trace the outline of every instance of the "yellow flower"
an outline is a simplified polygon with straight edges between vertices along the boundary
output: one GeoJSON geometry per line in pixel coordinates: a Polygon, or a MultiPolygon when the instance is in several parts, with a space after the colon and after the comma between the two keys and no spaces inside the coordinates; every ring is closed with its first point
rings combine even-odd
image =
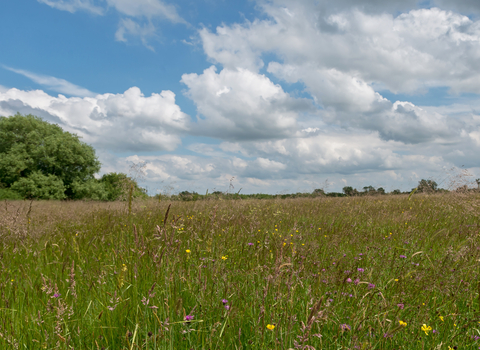
{"type": "Polygon", "coordinates": [[[421,328],[421,330],[425,332],[426,335],[428,335],[428,332],[432,330],[432,327],[425,325],[427,324],[422,324],[424,325],[421,328]]]}
{"type": "Polygon", "coordinates": [[[192,252],[188,249],[187,248],[186,253],[190,253],[192,252]]]}
{"type": "Polygon", "coordinates": [[[440,318],[443,323],[444,321],[444,317],[443,316],[439,316],[439,318],[440,318]]]}
{"type": "Polygon", "coordinates": [[[223,260],[227,260],[228,257],[226,256],[222,256],[221,259],[223,260]]]}
{"type": "Polygon", "coordinates": [[[265,327],[268,327],[266,328],[273,331],[275,327],[275,325],[269,324],[265,327]]]}
{"type": "Polygon", "coordinates": [[[400,280],[396,279],[394,280],[397,282],[400,280]]]}
{"type": "Polygon", "coordinates": [[[400,326],[406,327],[407,325],[407,323],[403,321],[400,320],[399,322],[400,326]]]}

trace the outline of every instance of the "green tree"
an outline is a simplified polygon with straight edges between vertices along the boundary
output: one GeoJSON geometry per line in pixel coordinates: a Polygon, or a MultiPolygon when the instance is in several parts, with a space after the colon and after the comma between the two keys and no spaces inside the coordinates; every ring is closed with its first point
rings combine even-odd
{"type": "Polygon", "coordinates": [[[0,182],[5,187],[19,192],[28,197],[35,198],[79,198],[80,194],[75,192],[80,188],[78,184],[94,180],[93,175],[100,170],[100,164],[92,147],[81,141],[77,135],[64,131],[57,125],[51,124],[33,115],[22,115],[17,113],[14,117],[0,117],[0,182]]]}
{"type": "Polygon", "coordinates": [[[436,192],[437,190],[437,186],[438,186],[436,182],[432,180],[427,180],[424,179],[420,180],[417,187],[417,191],[420,192],[427,192],[425,193],[436,192]]]}
{"type": "Polygon", "coordinates": [[[350,186],[344,186],[342,190],[345,195],[348,196],[353,196],[358,194],[358,191],[352,187],[350,186]]]}
{"type": "Polygon", "coordinates": [[[104,174],[99,182],[104,185],[105,190],[106,194],[106,199],[112,201],[121,199],[126,200],[131,187],[133,186],[133,197],[136,198],[140,197],[143,198],[148,197],[145,190],[139,186],[135,180],[123,173],[113,173],[104,174]]]}

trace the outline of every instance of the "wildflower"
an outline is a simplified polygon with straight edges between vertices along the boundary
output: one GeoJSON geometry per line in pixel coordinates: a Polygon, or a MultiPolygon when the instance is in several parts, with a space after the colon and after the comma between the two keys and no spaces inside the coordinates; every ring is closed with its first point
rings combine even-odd
{"type": "Polygon", "coordinates": [[[246,243],[250,246],[253,246],[255,244],[251,243],[246,243]]]}
{"type": "Polygon", "coordinates": [[[187,248],[186,253],[190,253],[192,252],[188,249],[187,248]]]}
{"type": "Polygon", "coordinates": [[[398,280],[400,279],[395,279],[396,282],[400,281],[398,280]]]}
{"type": "Polygon", "coordinates": [[[426,335],[428,335],[428,332],[432,330],[432,327],[425,325],[427,324],[422,324],[424,325],[421,328],[421,330],[425,332],[426,335]]]}
{"type": "Polygon", "coordinates": [[[351,329],[351,327],[347,324],[341,324],[340,327],[342,331],[350,331],[351,329]]]}
{"type": "Polygon", "coordinates": [[[399,322],[400,326],[406,327],[407,325],[407,323],[403,321],[400,320],[399,322]]]}
{"type": "Polygon", "coordinates": [[[368,288],[369,289],[374,289],[375,288],[375,284],[369,283],[368,288]]]}
{"type": "Polygon", "coordinates": [[[228,257],[226,256],[222,256],[221,259],[223,260],[227,260],[228,257]]]}
{"type": "Polygon", "coordinates": [[[346,282],[349,283],[353,282],[352,281],[352,279],[351,278],[347,278],[346,282]]]}
{"type": "Polygon", "coordinates": [[[397,303],[397,307],[399,307],[402,311],[404,308],[404,304],[403,303],[399,303],[398,305],[397,303]]]}
{"type": "Polygon", "coordinates": [[[398,257],[405,259],[407,257],[405,255],[401,255],[398,257]]]}
{"type": "Polygon", "coordinates": [[[189,321],[193,320],[194,316],[192,315],[186,315],[185,317],[185,321],[189,322],[189,321]]]}
{"type": "Polygon", "coordinates": [[[53,297],[56,298],[58,298],[62,295],[59,293],[54,293],[53,297]]]}
{"type": "Polygon", "coordinates": [[[222,299],[222,302],[224,305],[228,303],[228,300],[226,299],[222,299]]]}
{"type": "Polygon", "coordinates": [[[364,269],[362,268],[357,268],[357,271],[361,273],[365,272],[364,271],[364,269]]]}
{"type": "Polygon", "coordinates": [[[356,278],[358,279],[355,279],[354,284],[357,285],[360,283],[360,279],[356,278]]]}
{"type": "Polygon", "coordinates": [[[230,307],[229,305],[226,305],[224,306],[227,311],[231,308],[230,307]]]}
{"type": "Polygon", "coordinates": [[[265,327],[268,329],[272,331],[274,330],[275,326],[276,325],[269,324],[265,327]]]}
{"type": "Polygon", "coordinates": [[[440,319],[443,323],[444,321],[444,317],[443,316],[439,316],[440,319]]]}

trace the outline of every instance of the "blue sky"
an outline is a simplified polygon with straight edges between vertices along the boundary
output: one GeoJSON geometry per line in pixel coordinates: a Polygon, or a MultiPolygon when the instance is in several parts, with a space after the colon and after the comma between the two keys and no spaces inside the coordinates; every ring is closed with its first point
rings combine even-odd
{"type": "Polygon", "coordinates": [[[479,114],[480,72],[480,3],[468,0],[448,0],[416,1],[341,0],[334,3],[324,0],[174,1],[158,0],[9,0],[1,4],[0,22],[5,30],[0,31],[0,115],[8,116],[17,112],[35,114],[81,136],[84,141],[94,146],[103,165],[102,172],[120,171],[129,173],[131,164],[143,164],[145,177],[140,181],[152,192],[227,190],[231,183],[246,193],[279,193],[305,191],[322,188],[328,191],[340,191],[346,185],[359,188],[370,185],[392,189],[409,190],[423,177],[441,181],[447,176],[457,179],[444,188],[471,183],[479,176],[480,118],[479,114]]]}

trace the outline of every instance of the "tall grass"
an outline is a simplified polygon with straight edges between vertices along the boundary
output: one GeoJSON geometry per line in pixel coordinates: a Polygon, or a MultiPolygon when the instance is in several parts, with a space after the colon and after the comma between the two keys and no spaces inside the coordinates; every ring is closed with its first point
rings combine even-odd
{"type": "Polygon", "coordinates": [[[0,210],[0,347],[19,349],[392,349],[423,349],[478,348],[480,304],[478,270],[480,254],[478,195],[443,195],[385,196],[377,197],[185,202],[151,201],[127,203],[33,202],[4,202],[0,210]]]}

